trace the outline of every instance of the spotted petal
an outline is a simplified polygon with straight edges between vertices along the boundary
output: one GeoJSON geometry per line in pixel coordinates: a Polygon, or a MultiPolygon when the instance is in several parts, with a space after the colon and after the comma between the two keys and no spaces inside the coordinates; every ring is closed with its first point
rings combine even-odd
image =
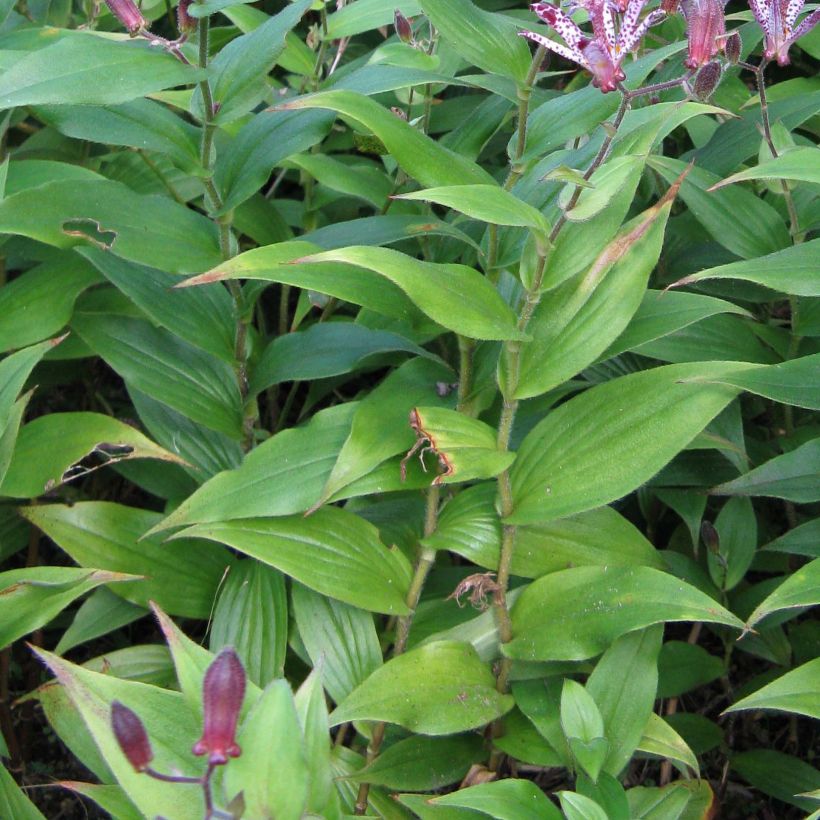
{"type": "MultiPolygon", "coordinates": [[[[585,39],[585,35],[573,20],[560,9],[550,3],[539,2],[531,5],[531,9],[559,35],[571,49],[577,49],[578,45],[585,39]]],[[[573,57],[569,59],[577,59],[573,57]]]]}
{"type": "Polygon", "coordinates": [[[588,68],[587,62],[580,51],[558,43],[533,31],[524,30],[517,33],[518,34],[569,60],[577,63],[583,67],[588,68]]]}

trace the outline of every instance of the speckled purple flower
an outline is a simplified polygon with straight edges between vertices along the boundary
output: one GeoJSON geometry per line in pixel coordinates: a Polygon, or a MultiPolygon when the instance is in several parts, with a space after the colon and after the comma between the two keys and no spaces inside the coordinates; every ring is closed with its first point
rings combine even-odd
{"type": "Polygon", "coordinates": [[[725,27],[724,0],[680,0],[680,7],[687,24],[688,54],[685,64],[692,70],[705,65],[722,49],[726,31],[725,27]]]}
{"type": "Polygon", "coordinates": [[[807,33],[820,22],[820,8],[807,15],[795,28],[795,24],[806,0],[749,0],[750,7],[764,34],[764,59],[770,60],[776,57],[779,66],[788,65],[790,61],[788,54],[790,46],[798,39],[807,33]]]}
{"type": "Polygon", "coordinates": [[[545,2],[536,2],[530,8],[564,40],[565,46],[532,31],[523,31],[519,34],[554,52],[580,65],[592,74],[592,84],[603,92],[614,91],[626,77],[620,65],[626,54],[635,49],[640,40],[651,26],[663,19],[665,13],[659,8],[640,20],[640,14],[647,0],[628,0],[619,23],[615,4],[606,0],[581,0],[573,5],[588,10],[593,30],[592,38],[584,33],[569,16],[556,6],[545,2]]]}

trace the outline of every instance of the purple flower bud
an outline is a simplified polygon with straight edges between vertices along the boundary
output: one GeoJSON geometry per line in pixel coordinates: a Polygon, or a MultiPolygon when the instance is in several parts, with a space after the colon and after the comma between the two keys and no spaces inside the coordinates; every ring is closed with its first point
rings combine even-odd
{"type": "Polygon", "coordinates": [[[177,24],[180,34],[186,34],[191,33],[197,29],[197,20],[193,18],[188,14],[188,9],[194,0],[179,0],[177,8],[177,24]]]}
{"type": "Polygon", "coordinates": [[[716,555],[719,552],[720,546],[720,537],[716,529],[710,521],[703,519],[700,530],[703,542],[709,551],[716,555]]]}
{"type": "Polygon", "coordinates": [[[725,29],[724,4],[723,0],[681,0],[681,9],[687,23],[688,49],[688,57],[684,64],[693,69],[703,66],[708,62],[718,53],[725,29]]]}
{"type": "Polygon", "coordinates": [[[200,755],[209,754],[208,760],[211,765],[221,765],[227,763],[229,757],[238,757],[242,752],[235,739],[237,724],[245,692],[246,674],[238,655],[232,647],[225,647],[219,653],[207,669],[203,683],[203,706],[204,712],[202,737],[193,747],[193,754],[200,755]]]}
{"type": "Polygon", "coordinates": [[[724,42],[724,53],[728,62],[734,66],[739,62],[742,46],[742,41],[739,31],[736,29],[727,35],[724,42]]]}
{"type": "Polygon", "coordinates": [[[409,21],[398,8],[394,13],[394,26],[399,39],[406,44],[412,44],[414,40],[413,35],[412,27],[409,21]]]}
{"type": "Polygon", "coordinates": [[[701,100],[707,100],[714,92],[719,84],[721,77],[721,65],[716,61],[712,61],[703,66],[699,71],[695,79],[693,86],[694,95],[701,100]]]}
{"type": "Polygon", "coordinates": [[[111,706],[111,722],[113,731],[118,744],[126,757],[136,771],[142,772],[148,767],[153,758],[153,753],[147,733],[141,720],[136,713],[118,701],[114,701],[111,706]]]}
{"type": "Polygon", "coordinates": [[[123,25],[129,33],[134,34],[146,26],[146,21],[143,17],[139,9],[132,0],[104,0],[112,13],[123,25]]]}

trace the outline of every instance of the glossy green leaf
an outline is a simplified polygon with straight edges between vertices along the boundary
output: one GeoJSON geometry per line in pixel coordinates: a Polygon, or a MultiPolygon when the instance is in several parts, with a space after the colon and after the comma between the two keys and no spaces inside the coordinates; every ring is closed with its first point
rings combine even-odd
{"type": "Polygon", "coordinates": [[[636,749],[640,752],[669,760],[679,765],[685,773],[687,768],[692,770],[697,776],[699,772],[698,760],[694,753],[680,736],[665,720],[655,713],[650,712],[648,721],[636,749]]]}
{"type": "Polygon", "coordinates": [[[747,498],[737,497],[729,499],[722,508],[714,523],[719,539],[717,551],[710,550],[707,554],[708,565],[711,578],[717,587],[726,590],[732,589],[743,579],[754,558],[757,545],[757,521],[751,501],[747,498]]]}
{"type": "Polygon", "coordinates": [[[119,182],[103,179],[84,181],[61,181],[22,191],[0,202],[0,233],[23,235],[59,248],[68,248],[84,242],[96,244],[123,258],[175,273],[197,273],[213,267],[220,259],[216,228],[210,220],[164,196],[139,194],[119,182]]]}
{"type": "Polygon", "coordinates": [[[658,660],[658,697],[665,698],[677,697],[700,686],[705,685],[722,676],[724,669],[722,661],[699,646],[685,641],[666,641],[661,648],[658,660]]]}
{"type": "Polygon", "coordinates": [[[4,766],[0,765],[0,815],[18,820],[46,820],[42,814],[17,785],[4,766]]]}
{"type": "MultiPolygon", "coordinates": [[[[348,164],[335,159],[331,156],[317,153],[298,154],[286,163],[304,171],[311,176],[320,184],[333,191],[364,200],[378,210],[386,207],[389,195],[393,189],[392,181],[384,172],[369,164],[348,164]]],[[[314,241],[312,236],[308,241],[314,241]]]]}
{"type": "Polygon", "coordinates": [[[322,665],[322,682],[332,699],[338,703],[346,697],[382,664],[382,654],[372,614],[363,610],[318,594],[302,584],[293,584],[291,589],[293,604],[293,614],[300,637],[313,663],[322,665]]]}
{"type": "Polygon", "coordinates": [[[562,815],[540,788],[532,781],[520,779],[505,779],[500,781],[483,783],[453,792],[445,796],[434,798],[431,802],[435,805],[459,807],[471,809],[500,820],[558,820],[562,815]]]}
{"type": "Polygon", "coordinates": [[[725,711],[730,712],[754,709],[768,709],[800,714],[820,720],[820,657],[790,671],[737,702],[725,711]]]}
{"type": "Polygon", "coordinates": [[[820,558],[820,518],[816,518],[797,526],[760,548],[777,552],[784,552],[806,556],[812,558],[820,558]]]}
{"type": "MultiPolygon", "coordinates": [[[[714,190],[714,185],[719,182],[719,176],[696,166],[689,171],[681,186],[680,198],[686,203],[692,214],[715,241],[743,259],[753,259],[788,247],[791,243],[788,230],[782,218],[773,206],[750,191],[741,188],[719,191],[714,190]]],[[[668,157],[652,156],[648,161],[650,166],[661,174],[670,183],[686,169],[686,162],[668,157]]]]}
{"type": "Polygon", "coordinates": [[[181,62],[163,50],[151,47],[145,42],[114,42],[89,32],[72,32],[70,36],[63,37],[53,44],[25,55],[0,77],[0,109],[39,104],[113,104],[125,102],[165,88],[196,82],[203,78],[203,72],[181,62]]]}
{"type": "Polygon", "coordinates": [[[101,587],[92,592],[78,609],[69,627],[64,631],[60,640],[55,649],[56,654],[63,655],[71,649],[81,644],[112,632],[137,620],[147,614],[145,609],[132,603],[117,595],[106,587],[101,587]]]}
{"type": "Polygon", "coordinates": [[[609,748],[609,744],[604,735],[604,723],[595,700],[581,684],[571,679],[564,679],[560,705],[561,725],[572,755],[577,764],[593,781],[597,781],[609,748]]]}
{"type": "Polygon", "coordinates": [[[678,286],[713,279],[739,279],[762,285],[773,290],[799,296],[820,297],[820,280],[816,275],[816,261],[820,246],[820,239],[815,239],[759,258],[746,260],[713,267],[685,277],[674,284],[678,286]]]}
{"type": "Polygon", "coordinates": [[[439,188],[431,188],[397,196],[398,199],[426,201],[454,209],[472,218],[491,224],[527,227],[545,237],[549,234],[550,228],[549,224],[541,212],[501,187],[489,185],[458,185],[439,188]]]}
{"type": "Polygon", "coordinates": [[[306,801],[308,789],[308,771],[303,749],[303,738],[289,685],[286,680],[276,680],[270,683],[244,721],[237,740],[244,753],[225,769],[223,787],[229,799],[242,792],[247,814],[252,817],[300,818],[306,801]]]}
{"type": "Polygon", "coordinates": [[[809,812],[816,808],[816,801],[798,795],[820,788],[820,773],[811,765],[800,758],[771,749],[760,748],[735,754],[730,761],[731,768],[745,780],[764,793],[809,812]]]}
{"type": "Polygon", "coordinates": [[[158,526],[157,530],[198,523],[209,523],[261,516],[282,516],[305,511],[319,498],[351,428],[352,418],[359,404],[351,402],[318,412],[306,425],[282,431],[252,450],[237,469],[219,473],[188,498],[158,526]]]}
{"type": "Polygon", "coordinates": [[[46,624],[68,605],[82,595],[103,584],[134,580],[134,576],[101,570],[71,567],[42,566],[11,570],[0,574],[0,647],[5,647],[14,641],[46,624]]]}
{"type": "Polygon", "coordinates": [[[631,816],[637,820],[666,820],[673,817],[683,820],[702,820],[713,807],[716,801],[708,782],[704,780],[686,780],[675,782],[662,788],[648,787],[634,787],[627,792],[631,816]]]}
{"type": "Polygon", "coordinates": [[[739,628],[742,622],[704,593],[669,574],[645,567],[624,568],[594,567],[579,567],[549,574],[538,579],[525,588],[512,609],[513,640],[502,647],[506,656],[522,660],[581,660],[595,656],[604,650],[617,638],[629,632],[666,621],[699,621],[724,624],[739,628]],[[545,623],[552,624],[548,631],[538,626],[545,623]]]}
{"type": "Polygon", "coordinates": [[[118,820],[142,820],[142,816],[120,786],[102,785],[72,781],[59,781],[55,785],[87,798],[108,814],[118,820]]]}
{"type": "Polygon", "coordinates": [[[109,502],[80,502],[69,506],[55,504],[31,506],[20,509],[21,514],[38,527],[83,567],[99,567],[109,571],[144,576],[144,580],[112,589],[119,595],[143,607],[153,600],[174,615],[205,619],[211,614],[217,590],[227,569],[234,563],[230,552],[203,541],[184,540],[173,544],[162,544],[157,538],[143,538],[147,530],[160,519],[160,514],[109,502]],[[184,585],[180,583],[180,567],[184,567],[184,585]]]}
{"type": "Polygon", "coordinates": [[[737,182],[752,180],[789,180],[816,184],[820,184],[820,160],[816,151],[810,147],[795,147],[777,157],[768,160],[757,165],[734,174],[712,186],[715,190],[737,182]]]}
{"type": "Polygon", "coordinates": [[[784,610],[812,606],[820,604],[820,559],[815,559],[788,575],[782,583],[756,607],[747,620],[747,627],[751,628],[772,613],[784,610]]]}
{"type": "MultiPolygon", "coordinates": [[[[654,269],[661,251],[666,223],[676,188],[672,188],[672,193],[624,227],[602,252],[587,271],[544,294],[527,329],[534,339],[521,349],[519,383],[509,385],[514,397],[521,399],[542,394],[564,382],[596,359],[622,332],[641,303],[650,273],[654,269]]],[[[503,371],[499,381],[503,386],[508,378],[503,371]]]]}
{"type": "Polygon", "coordinates": [[[295,262],[319,264],[333,262],[360,267],[378,274],[401,288],[416,306],[434,321],[455,332],[473,339],[519,339],[524,338],[516,326],[514,315],[486,278],[473,269],[463,265],[430,263],[415,259],[392,249],[364,246],[351,247],[305,256],[295,262]]]}
{"type": "Polygon", "coordinates": [[[557,793],[561,802],[561,807],[567,820],[608,820],[606,812],[600,806],[596,801],[580,793],[569,791],[562,791],[557,793]]]}
{"type": "Polygon", "coordinates": [[[280,572],[258,561],[247,560],[234,562],[221,585],[212,616],[209,647],[216,654],[223,646],[233,646],[242,661],[249,679],[261,687],[266,686],[272,679],[284,677],[284,664],[287,647],[288,621],[287,593],[284,578],[280,572]]]}
{"type": "Polygon", "coordinates": [[[16,498],[36,498],[61,484],[94,471],[105,465],[129,459],[150,458],[179,463],[181,459],[148,439],[134,428],[113,418],[98,413],[55,413],[39,417],[21,428],[11,463],[0,489],[0,494],[16,498]],[[92,460],[87,464],[82,463],[93,456],[99,464],[92,460]]]}
{"type": "Polygon", "coordinates": [[[376,528],[361,518],[336,507],[326,507],[308,516],[241,519],[229,522],[195,525],[172,537],[199,537],[223,543],[270,565],[321,593],[367,610],[399,615],[408,612],[404,600],[409,580],[409,566],[401,553],[390,550],[380,542],[376,528]]]}
{"type": "Polygon", "coordinates": [[[820,439],[813,439],[790,451],[774,458],[733,480],[719,485],[711,489],[710,493],[716,495],[761,496],[780,498],[802,503],[807,503],[820,500],[820,439]]]}
{"type": "Polygon", "coordinates": [[[385,146],[391,155],[407,174],[426,187],[472,184],[493,184],[492,178],[479,166],[436,142],[371,99],[354,92],[330,89],[279,105],[278,110],[330,109],[346,119],[371,131],[385,146]]]}
{"type": "MultiPolygon", "coordinates": [[[[396,4],[395,0],[358,0],[357,3],[342,7],[328,16],[328,35],[334,38],[350,36],[382,27],[392,23],[396,4]]],[[[401,0],[398,6],[406,17],[414,17],[422,12],[417,0],[401,0]]]]}
{"type": "Polygon", "coordinates": [[[401,725],[419,734],[438,735],[451,734],[482,726],[508,711],[513,706],[512,697],[496,692],[494,678],[488,666],[480,660],[474,649],[467,644],[450,641],[443,641],[425,645],[392,659],[375,671],[331,713],[332,726],[353,720],[379,720],[401,725]],[[400,688],[401,697],[395,697],[400,688]]]}
{"type": "Polygon", "coordinates": [[[657,368],[616,379],[590,389],[553,410],[524,439],[511,472],[515,508],[508,520],[513,523],[533,523],[559,518],[605,504],[627,494],[649,479],[691,441],[736,395],[735,389],[716,385],[683,383],[683,379],[699,376],[718,376],[737,367],[737,363],[701,363],[657,368]],[[596,481],[590,486],[589,478],[596,475],[596,481]]]}

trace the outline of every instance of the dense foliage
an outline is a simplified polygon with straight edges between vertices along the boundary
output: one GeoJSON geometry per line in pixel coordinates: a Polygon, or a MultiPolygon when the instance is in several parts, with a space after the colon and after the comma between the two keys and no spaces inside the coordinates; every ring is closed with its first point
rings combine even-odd
{"type": "Polygon", "coordinates": [[[813,764],[820,713],[820,627],[809,610],[820,602],[820,195],[819,12],[797,0],[755,0],[725,9],[722,0],[584,0],[526,8],[506,0],[259,0],[168,1],[0,0],[0,256],[0,756],[0,818],[100,817],[180,820],[349,816],[591,820],[820,817],[820,775],[813,764]]]}

